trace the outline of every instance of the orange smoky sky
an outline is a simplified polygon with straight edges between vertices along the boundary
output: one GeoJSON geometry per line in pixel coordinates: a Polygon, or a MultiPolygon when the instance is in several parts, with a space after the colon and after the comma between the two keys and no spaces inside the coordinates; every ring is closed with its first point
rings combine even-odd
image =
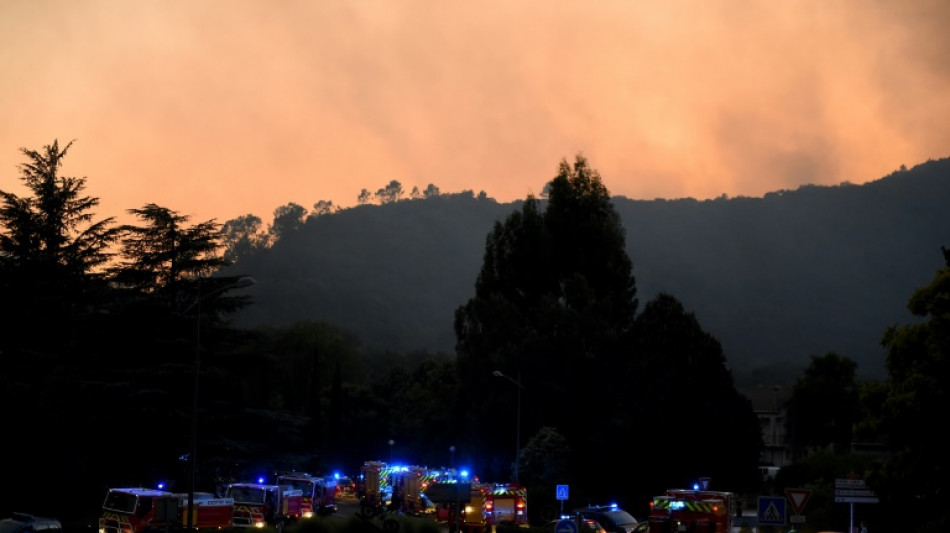
{"type": "Polygon", "coordinates": [[[354,205],[362,188],[374,192],[397,179],[406,191],[435,184],[444,194],[469,190],[506,202],[540,194],[561,161],[582,153],[599,172],[611,194],[637,199],[753,196],[806,184],[862,183],[882,177],[902,166],[950,156],[950,3],[945,0],[797,0],[793,1],[705,0],[642,1],[622,0],[483,0],[474,2],[403,0],[3,0],[0,11],[0,189],[26,195],[19,179],[20,149],[74,141],[61,175],[87,177],[87,194],[101,199],[95,216],[124,218],[126,210],[154,202],[201,221],[255,214],[268,223],[277,207],[293,202],[309,208],[322,199],[344,208],[354,205]]]}

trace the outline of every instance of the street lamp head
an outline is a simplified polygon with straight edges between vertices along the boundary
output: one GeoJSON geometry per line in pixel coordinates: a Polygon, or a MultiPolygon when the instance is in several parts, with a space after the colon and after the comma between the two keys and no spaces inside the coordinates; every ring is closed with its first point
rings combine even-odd
{"type": "Polygon", "coordinates": [[[492,375],[496,377],[505,377],[503,373],[500,371],[496,370],[494,371],[493,371],[492,375]]]}

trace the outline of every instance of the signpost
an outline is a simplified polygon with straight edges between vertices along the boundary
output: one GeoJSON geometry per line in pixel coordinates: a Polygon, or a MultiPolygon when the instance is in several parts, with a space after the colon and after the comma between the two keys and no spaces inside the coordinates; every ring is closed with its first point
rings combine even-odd
{"type": "Polygon", "coordinates": [[[784,526],[786,523],[786,499],[783,497],[773,497],[759,496],[758,501],[758,524],[761,526],[771,525],[784,526]]]}
{"type": "MultiPolygon", "coordinates": [[[[561,513],[563,516],[564,508],[564,501],[569,499],[569,486],[565,484],[566,485],[556,485],[556,499],[560,501],[561,513]]],[[[576,531],[572,533],[577,533],[576,531]]]]}
{"type": "Polygon", "coordinates": [[[840,478],[835,480],[835,503],[879,503],[879,500],[875,493],[867,487],[865,481],[861,479],[842,479],[840,478]]]}
{"type": "Polygon", "coordinates": [[[805,522],[805,518],[802,513],[813,491],[812,490],[792,488],[786,488],[785,491],[786,497],[792,509],[793,514],[790,518],[790,522],[794,524],[800,524],[805,522]]]}
{"type": "Polygon", "coordinates": [[[849,503],[850,507],[850,531],[854,531],[854,503],[879,503],[879,500],[875,493],[869,489],[863,479],[841,478],[835,479],[835,503],[849,503]]]}

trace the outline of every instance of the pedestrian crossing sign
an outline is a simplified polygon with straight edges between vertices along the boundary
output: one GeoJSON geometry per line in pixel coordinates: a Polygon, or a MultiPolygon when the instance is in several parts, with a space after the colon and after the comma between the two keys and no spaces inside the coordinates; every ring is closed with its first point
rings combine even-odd
{"type": "Polygon", "coordinates": [[[760,496],[758,499],[758,521],[759,525],[779,525],[781,526],[786,524],[786,499],[783,497],[770,497],[760,496]]]}

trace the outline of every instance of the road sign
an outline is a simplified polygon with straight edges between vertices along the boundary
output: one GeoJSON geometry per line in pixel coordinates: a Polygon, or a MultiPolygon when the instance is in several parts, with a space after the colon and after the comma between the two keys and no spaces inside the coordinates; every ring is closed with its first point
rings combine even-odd
{"type": "Polygon", "coordinates": [[[569,519],[562,519],[557,522],[555,529],[555,533],[578,533],[578,526],[573,520],[569,519]]]}
{"type": "Polygon", "coordinates": [[[556,499],[561,501],[569,499],[569,485],[556,485],[556,499]]]}
{"type": "Polygon", "coordinates": [[[786,525],[786,499],[783,497],[770,497],[760,496],[758,499],[758,521],[759,525],[786,525]]]}
{"type": "Polygon", "coordinates": [[[794,514],[800,515],[805,507],[813,491],[808,489],[786,488],[785,491],[786,496],[794,514]]]}
{"type": "Polygon", "coordinates": [[[711,478],[709,477],[703,477],[699,478],[701,489],[701,490],[705,491],[709,489],[710,481],[711,483],[711,478]]]}
{"type": "Polygon", "coordinates": [[[839,478],[835,480],[835,503],[879,503],[879,500],[875,493],[868,488],[864,480],[860,479],[845,479],[839,478]]]}

